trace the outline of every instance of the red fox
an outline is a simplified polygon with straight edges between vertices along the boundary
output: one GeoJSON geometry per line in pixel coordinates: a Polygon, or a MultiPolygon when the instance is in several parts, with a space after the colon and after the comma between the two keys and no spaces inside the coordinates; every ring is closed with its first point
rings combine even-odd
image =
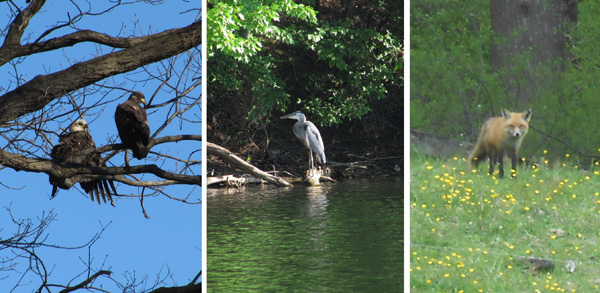
{"type": "Polygon", "coordinates": [[[489,157],[490,163],[489,174],[493,176],[494,170],[494,164],[499,162],[499,178],[504,177],[504,168],[503,159],[506,154],[512,161],[511,169],[514,170],[511,176],[515,176],[516,167],[517,161],[517,152],[524,138],[527,133],[532,112],[531,109],[522,113],[514,113],[510,112],[506,109],[502,109],[502,117],[498,117],[490,118],[482,127],[476,146],[469,156],[469,161],[472,167],[476,168],[481,161],[485,156],[489,157]]]}

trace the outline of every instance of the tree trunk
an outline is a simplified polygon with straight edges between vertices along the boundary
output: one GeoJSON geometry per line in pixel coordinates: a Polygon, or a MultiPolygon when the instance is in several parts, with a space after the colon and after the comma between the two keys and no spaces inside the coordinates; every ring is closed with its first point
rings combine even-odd
{"type": "Polygon", "coordinates": [[[577,13],[577,0],[492,0],[490,5],[491,13],[491,21],[495,39],[492,45],[490,56],[492,69],[496,71],[506,70],[503,80],[508,95],[516,102],[506,106],[522,108],[547,85],[553,82],[553,72],[564,70],[564,62],[566,55],[566,36],[572,24],[576,23],[577,13]]]}

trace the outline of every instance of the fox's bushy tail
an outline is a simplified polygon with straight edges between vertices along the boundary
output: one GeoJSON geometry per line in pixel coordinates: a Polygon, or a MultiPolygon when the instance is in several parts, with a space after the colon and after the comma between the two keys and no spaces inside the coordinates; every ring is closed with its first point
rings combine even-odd
{"type": "Polygon", "coordinates": [[[484,137],[483,132],[479,137],[476,145],[472,152],[470,154],[468,160],[472,168],[477,168],[480,162],[486,158],[488,154],[484,145],[484,137]]]}

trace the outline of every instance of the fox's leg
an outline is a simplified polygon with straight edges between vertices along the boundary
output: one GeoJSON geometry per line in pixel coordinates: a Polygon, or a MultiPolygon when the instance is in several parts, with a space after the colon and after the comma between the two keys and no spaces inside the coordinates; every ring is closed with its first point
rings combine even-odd
{"type": "Polygon", "coordinates": [[[492,175],[493,175],[494,171],[494,166],[496,158],[495,159],[495,154],[491,152],[488,152],[489,160],[489,174],[492,175]]]}
{"type": "Polygon", "coordinates": [[[497,159],[499,163],[499,178],[503,178],[504,176],[504,159],[503,161],[504,156],[504,152],[502,151],[497,154],[497,159]]]}
{"type": "Polygon", "coordinates": [[[512,177],[516,177],[516,173],[517,159],[517,154],[515,149],[514,153],[512,150],[509,154],[509,155],[511,159],[511,175],[512,177]]]}

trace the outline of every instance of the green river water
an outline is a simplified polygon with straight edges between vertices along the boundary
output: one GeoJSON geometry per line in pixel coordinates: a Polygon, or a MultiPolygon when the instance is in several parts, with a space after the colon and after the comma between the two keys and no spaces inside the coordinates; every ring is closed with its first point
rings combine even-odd
{"type": "Polygon", "coordinates": [[[207,292],[400,292],[403,287],[403,185],[401,176],[395,178],[348,180],[335,184],[328,183],[317,187],[296,186],[292,188],[260,187],[249,187],[238,190],[233,189],[207,190],[207,292]]]}

